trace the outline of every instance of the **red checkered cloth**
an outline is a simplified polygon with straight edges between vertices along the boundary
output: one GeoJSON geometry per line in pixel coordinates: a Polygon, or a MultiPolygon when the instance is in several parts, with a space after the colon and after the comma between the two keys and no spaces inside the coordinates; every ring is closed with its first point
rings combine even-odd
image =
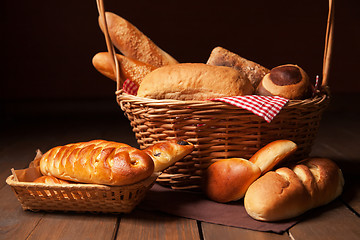
{"type": "MultiPolygon", "coordinates": [[[[248,110],[261,117],[266,121],[270,123],[273,119],[280,111],[284,105],[288,102],[288,99],[276,96],[266,96],[250,95],[245,96],[225,97],[220,98],[208,99],[214,101],[221,101],[238,107],[244,109],[248,110]]],[[[123,88],[124,91],[129,94],[136,95],[138,90],[138,85],[131,81],[132,80],[127,79],[124,83],[123,88]]]]}
{"type": "Polygon", "coordinates": [[[268,96],[250,95],[242,96],[226,97],[210,99],[210,100],[215,101],[220,101],[248,110],[261,117],[266,121],[270,123],[273,119],[280,111],[283,107],[289,100],[288,99],[276,96],[268,96]]]}
{"type": "Polygon", "coordinates": [[[128,79],[126,80],[125,81],[123,85],[123,90],[128,94],[135,95],[136,97],[139,86],[135,83],[132,81],[128,79]]]}

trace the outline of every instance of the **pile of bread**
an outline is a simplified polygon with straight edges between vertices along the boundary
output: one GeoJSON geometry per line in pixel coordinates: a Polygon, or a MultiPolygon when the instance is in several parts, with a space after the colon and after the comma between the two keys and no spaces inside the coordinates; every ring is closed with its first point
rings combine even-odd
{"type": "MultiPolygon", "coordinates": [[[[213,49],[206,63],[180,63],[160,48],[138,29],[125,19],[111,12],[105,12],[106,22],[109,35],[113,44],[122,54],[116,54],[116,58],[119,64],[121,87],[127,78],[138,86],[137,96],[147,98],[157,99],[204,100],[219,97],[250,95],[280,96],[289,99],[304,99],[312,96],[312,86],[306,73],[301,67],[293,64],[288,64],[275,67],[270,70],[256,63],[241,57],[234,53],[221,47],[217,47],[213,49]]],[[[93,65],[100,73],[116,81],[113,56],[106,52],[100,52],[93,57],[93,65]]],[[[100,16],[99,21],[100,28],[105,31],[104,21],[100,16]]]]}
{"type": "Polygon", "coordinates": [[[278,140],[268,144],[255,153],[249,160],[238,158],[226,159],[218,161],[210,165],[205,173],[204,180],[204,191],[209,198],[215,201],[225,203],[239,200],[243,198],[245,208],[247,212],[252,218],[263,221],[277,221],[292,218],[300,215],[313,208],[327,204],[339,196],[343,191],[344,180],[341,169],[330,159],[314,157],[286,166],[276,168],[282,160],[290,156],[296,151],[297,145],[293,142],[289,140],[278,140]]]}

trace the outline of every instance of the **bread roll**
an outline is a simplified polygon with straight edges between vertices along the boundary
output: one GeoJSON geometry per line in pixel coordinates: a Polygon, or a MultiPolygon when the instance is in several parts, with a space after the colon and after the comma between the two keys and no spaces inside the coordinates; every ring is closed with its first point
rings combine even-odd
{"type": "Polygon", "coordinates": [[[342,172],[334,162],[325,158],[310,158],[294,166],[288,168],[284,167],[274,171],[270,171],[263,176],[257,179],[248,189],[245,195],[244,202],[245,209],[249,215],[255,219],[263,221],[277,221],[292,218],[300,215],[311,209],[328,203],[338,197],[342,191],[344,183],[342,172]]]}
{"type": "Polygon", "coordinates": [[[146,148],[143,151],[150,156],[153,160],[155,165],[154,170],[156,172],[160,172],[164,170],[172,165],[193,151],[194,147],[192,143],[179,139],[175,139],[162,142],[158,143],[146,148]]]}
{"type": "Polygon", "coordinates": [[[261,170],[254,164],[245,159],[239,158],[231,158],[217,161],[209,166],[205,173],[204,180],[204,191],[208,197],[212,200],[223,203],[227,202],[234,201],[241,199],[252,182],[256,180],[261,174],[261,170]]]}
{"type": "Polygon", "coordinates": [[[248,79],[243,77],[237,70],[227,67],[215,66],[199,63],[184,63],[182,64],[169,65],[157,69],[148,74],[143,80],[138,90],[137,96],[146,98],[161,99],[195,100],[204,100],[212,98],[221,97],[253,94],[254,89],[248,79]]]}
{"type": "Polygon", "coordinates": [[[53,176],[62,179],[76,182],[102,184],[109,185],[124,185],[136,183],[150,176],[153,172],[154,168],[154,164],[151,158],[147,154],[142,151],[122,143],[111,142],[102,140],[92,140],[94,141],[75,143],[53,148],[44,154],[40,160],[40,170],[43,175],[53,176]]]}
{"type": "Polygon", "coordinates": [[[276,165],[292,154],[297,150],[297,145],[293,142],[289,140],[277,140],[268,144],[255,153],[249,160],[251,162],[258,166],[261,170],[262,174],[263,174],[269,171],[274,168],[275,164],[276,165]]]}
{"type": "Polygon", "coordinates": [[[260,83],[256,90],[256,94],[260,95],[269,96],[278,96],[283,97],[289,99],[304,99],[310,97],[311,93],[311,86],[308,75],[306,73],[302,68],[296,65],[288,64],[287,65],[283,65],[273,68],[270,73],[266,74],[260,83]]]}
{"type": "Polygon", "coordinates": [[[252,61],[246,59],[232,52],[221,47],[215,47],[212,51],[207,62],[207,64],[218,66],[224,66],[231,67],[237,70],[247,77],[249,80],[255,89],[266,74],[270,72],[270,70],[252,61]]]}
{"type": "Polygon", "coordinates": [[[69,182],[52,176],[42,176],[38,178],[33,181],[35,183],[42,183],[50,185],[57,184],[69,184],[69,182]]]}
{"type": "MultiPolygon", "coordinates": [[[[135,83],[139,86],[145,76],[152,71],[156,69],[156,67],[149,64],[144,63],[116,53],[117,58],[120,68],[120,77],[121,77],[120,81],[121,87],[127,78],[135,83]]],[[[100,73],[109,78],[116,81],[116,77],[112,65],[112,57],[109,53],[105,52],[100,52],[95,55],[92,60],[93,65],[100,73]]]]}
{"type": "MultiPolygon", "coordinates": [[[[109,34],[112,41],[115,47],[120,50],[122,54],[133,59],[158,67],[178,63],[174,58],[167,53],[161,49],[151,40],[138,29],[133,25],[125,19],[115,14],[110,12],[106,12],[106,18],[109,34]]],[[[104,26],[103,22],[99,16],[99,25],[104,32],[104,26]]]]}

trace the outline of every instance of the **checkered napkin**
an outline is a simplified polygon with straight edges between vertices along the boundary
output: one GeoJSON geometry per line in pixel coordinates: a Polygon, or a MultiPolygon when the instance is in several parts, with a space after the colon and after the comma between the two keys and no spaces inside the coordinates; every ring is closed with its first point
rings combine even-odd
{"type": "MultiPolygon", "coordinates": [[[[227,97],[208,99],[214,101],[221,101],[235,106],[241,108],[248,110],[261,117],[266,121],[270,123],[275,116],[279,113],[282,108],[288,101],[288,99],[276,96],[266,96],[250,95],[245,96],[241,96],[227,97]]],[[[123,89],[127,94],[137,95],[138,85],[130,80],[128,78],[123,85],[123,89]]]]}
{"type": "Polygon", "coordinates": [[[276,96],[268,96],[250,95],[242,96],[226,97],[210,99],[210,100],[215,101],[220,101],[248,110],[261,117],[266,121],[270,123],[288,101],[288,99],[276,96]]]}

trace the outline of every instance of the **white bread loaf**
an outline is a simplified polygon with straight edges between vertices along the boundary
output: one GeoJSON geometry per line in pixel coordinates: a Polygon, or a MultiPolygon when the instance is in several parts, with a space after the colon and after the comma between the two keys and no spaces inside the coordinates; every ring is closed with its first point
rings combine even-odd
{"type": "Polygon", "coordinates": [[[286,167],[280,168],[275,171],[270,171],[255,181],[248,189],[244,198],[244,205],[247,212],[252,218],[263,221],[277,221],[287,219],[298,216],[313,208],[324,205],[338,197],[341,193],[343,188],[344,182],[343,176],[341,171],[335,163],[329,159],[323,158],[310,158],[292,167],[286,167]]]}
{"type": "Polygon", "coordinates": [[[181,64],[168,65],[157,69],[145,76],[138,90],[137,96],[146,98],[159,99],[195,100],[206,100],[210,98],[245,95],[249,95],[253,94],[254,90],[249,80],[234,69],[228,67],[218,66],[213,66],[201,63],[183,63],[181,64]]]}

